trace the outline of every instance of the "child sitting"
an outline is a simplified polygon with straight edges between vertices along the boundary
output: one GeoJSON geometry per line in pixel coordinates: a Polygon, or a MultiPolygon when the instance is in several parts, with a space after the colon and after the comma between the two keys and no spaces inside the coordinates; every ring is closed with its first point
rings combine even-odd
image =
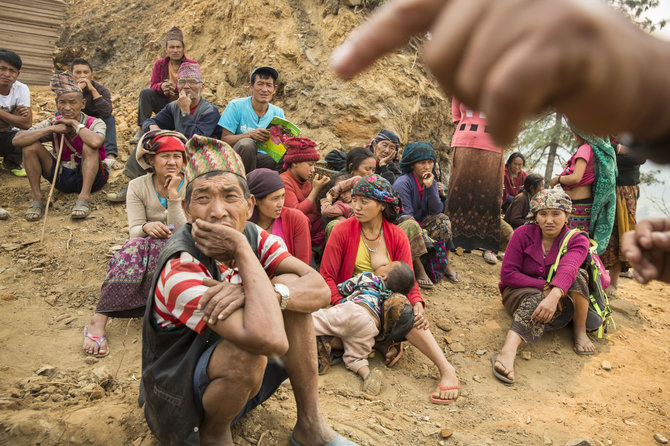
{"type": "Polygon", "coordinates": [[[342,176],[334,178],[335,184],[328,192],[325,197],[321,199],[321,216],[329,221],[335,220],[339,221],[347,219],[353,215],[351,204],[351,191],[357,182],[362,177],[356,176],[347,179],[346,176],[342,176]]]}
{"type": "Polygon", "coordinates": [[[415,284],[413,270],[405,262],[395,261],[377,267],[374,274],[370,272],[364,272],[338,285],[338,290],[343,297],[338,305],[325,309],[321,309],[312,314],[317,336],[332,336],[341,339],[344,350],[343,359],[346,367],[363,378],[363,391],[377,396],[381,390],[382,373],[378,370],[370,371],[367,358],[371,352],[380,328],[381,310],[384,300],[394,293],[407,294],[415,284]]]}

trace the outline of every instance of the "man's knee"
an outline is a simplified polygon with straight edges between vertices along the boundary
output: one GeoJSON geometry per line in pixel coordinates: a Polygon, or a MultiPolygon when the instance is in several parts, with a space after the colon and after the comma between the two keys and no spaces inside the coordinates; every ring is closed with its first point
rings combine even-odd
{"type": "Polygon", "coordinates": [[[150,101],[155,94],[158,94],[153,89],[149,88],[145,88],[140,91],[140,96],[139,94],[140,101],[150,101]]]}
{"type": "Polygon", "coordinates": [[[38,141],[38,142],[33,143],[23,147],[22,152],[25,159],[26,155],[28,157],[37,156],[42,152],[47,152],[43,145],[38,141]]]}
{"type": "Polygon", "coordinates": [[[255,156],[257,152],[257,146],[255,141],[251,138],[243,138],[236,143],[233,147],[234,151],[241,155],[246,154],[252,154],[255,156]]]}
{"type": "Polygon", "coordinates": [[[229,385],[232,383],[242,391],[251,391],[251,395],[257,393],[260,388],[267,362],[267,357],[260,355],[256,355],[242,349],[227,341],[221,341],[217,346],[212,354],[207,370],[211,384],[215,382],[229,385]]]}
{"type": "Polygon", "coordinates": [[[97,148],[94,148],[86,144],[83,144],[82,151],[82,157],[85,158],[90,158],[99,159],[99,153],[97,148]]]}

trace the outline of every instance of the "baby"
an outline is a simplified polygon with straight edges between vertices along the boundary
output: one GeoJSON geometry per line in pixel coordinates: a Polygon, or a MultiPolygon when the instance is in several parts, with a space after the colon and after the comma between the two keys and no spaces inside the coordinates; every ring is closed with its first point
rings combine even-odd
{"type": "Polygon", "coordinates": [[[335,184],[328,192],[324,198],[320,201],[322,217],[332,220],[343,220],[352,216],[353,212],[351,206],[351,191],[357,182],[362,177],[356,176],[347,179],[346,176],[335,177],[335,184]]]}
{"type": "Polygon", "coordinates": [[[415,284],[413,271],[409,265],[399,260],[376,267],[374,274],[370,272],[364,272],[338,285],[338,290],[343,297],[338,305],[325,309],[321,309],[312,314],[317,336],[333,336],[341,340],[344,350],[343,360],[347,368],[360,376],[364,380],[363,391],[375,395],[381,391],[382,374],[379,370],[370,371],[367,358],[371,352],[380,328],[381,312],[383,301],[394,293],[407,294],[415,284]]]}

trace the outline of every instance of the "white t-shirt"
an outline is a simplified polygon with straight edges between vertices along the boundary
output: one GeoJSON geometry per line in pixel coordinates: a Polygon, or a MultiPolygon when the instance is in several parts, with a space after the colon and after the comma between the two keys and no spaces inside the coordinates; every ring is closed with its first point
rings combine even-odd
{"type": "MultiPolygon", "coordinates": [[[[17,105],[30,107],[30,95],[29,88],[24,84],[18,81],[15,81],[11,88],[8,95],[0,95],[0,109],[9,113],[12,113],[17,105]]],[[[4,122],[0,122],[0,131],[8,132],[16,128],[11,126],[7,126],[4,122]]]]}

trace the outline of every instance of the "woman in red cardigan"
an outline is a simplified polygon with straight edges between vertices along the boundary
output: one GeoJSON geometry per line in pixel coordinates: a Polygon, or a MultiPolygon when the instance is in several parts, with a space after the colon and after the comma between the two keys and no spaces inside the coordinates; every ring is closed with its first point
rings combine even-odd
{"type": "Polygon", "coordinates": [[[309,223],[306,216],[296,209],[284,207],[286,193],[284,181],[276,171],[264,168],[258,168],[248,174],[247,181],[250,192],[254,195],[256,202],[253,213],[249,221],[255,223],[267,232],[277,236],[283,239],[290,254],[310,265],[311,253],[311,243],[310,238],[305,236],[309,231],[309,223]]]}
{"type": "MultiPolygon", "coordinates": [[[[321,264],[321,273],[331,289],[331,303],[336,306],[342,298],[337,289],[337,285],[362,272],[373,271],[377,265],[392,261],[403,261],[411,266],[412,260],[408,237],[401,229],[390,223],[402,209],[390,183],[381,176],[374,174],[363,178],[357,183],[352,192],[352,205],[354,216],[336,225],[327,242],[321,264]]],[[[425,305],[416,283],[407,296],[395,295],[385,301],[382,309],[384,325],[379,332],[384,339],[380,343],[387,345],[397,343],[401,353],[400,342],[405,338],[429,358],[439,368],[440,378],[437,388],[430,396],[431,403],[440,404],[449,404],[457,398],[460,385],[454,368],[447,360],[429,329],[429,323],[424,310],[425,305]],[[403,303],[397,301],[400,297],[407,306],[411,305],[411,311],[402,311],[403,303]]]]}
{"type": "Polygon", "coordinates": [[[330,180],[327,176],[315,175],[315,163],[321,158],[315,148],[316,144],[308,138],[290,137],[283,142],[287,150],[284,159],[284,166],[287,170],[280,175],[285,184],[286,193],[284,206],[297,209],[306,215],[309,221],[312,246],[322,248],[325,240],[325,230],[317,207],[319,203],[317,198],[321,190],[330,180]]]}

